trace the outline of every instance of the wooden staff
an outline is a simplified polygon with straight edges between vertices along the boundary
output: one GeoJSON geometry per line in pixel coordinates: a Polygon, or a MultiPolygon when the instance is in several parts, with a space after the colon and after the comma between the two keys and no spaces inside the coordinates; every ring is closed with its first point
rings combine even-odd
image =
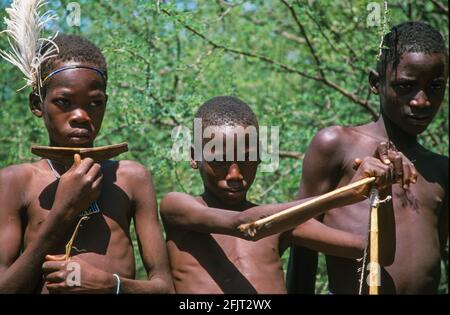
{"type": "Polygon", "coordinates": [[[370,195],[370,262],[369,266],[370,270],[369,279],[369,295],[378,295],[378,288],[380,285],[380,276],[379,253],[378,223],[378,207],[380,203],[378,190],[372,187],[370,195]]]}
{"type": "Polygon", "coordinates": [[[353,189],[373,182],[377,178],[373,177],[368,177],[358,181],[345,186],[339,188],[332,191],[309,200],[301,204],[292,207],[262,219],[249,223],[242,224],[237,227],[240,231],[252,236],[256,235],[257,231],[263,227],[267,227],[276,222],[285,221],[289,221],[296,214],[305,208],[323,201],[327,201],[335,197],[341,193],[348,191],[353,189]]]}

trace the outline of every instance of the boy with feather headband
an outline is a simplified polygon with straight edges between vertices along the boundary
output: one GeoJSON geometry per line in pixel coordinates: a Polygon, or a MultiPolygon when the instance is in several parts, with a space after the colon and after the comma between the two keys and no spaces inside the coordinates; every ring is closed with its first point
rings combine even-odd
{"type": "MultiPolygon", "coordinates": [[[[131,161],[107,161],[99,165],[88,157],[76,162],[69,168],[50,159],[42,159],[36,162],[9,166],[0,171],[0,293],[50,292],[55,293],[165,293],[174,291],[168,265],[166,252],[158,221],[155,194],[150,173],[141,164],[131,161]],[[148,274],[148,280],[134,280],[135,270],[133,251],[129,228],[132,217],[135,223],[142,258],[148,274]],[[97,211],[89,216],[89,220],[83,222],[73,245],[72,256],[63,255],[64,247],[80,220],[79,215],[87,209],[94,204],[97,211]],[[79,273],[78,281],[69,281],[68,277],[74,277],[74,271],[79,273]]],[[[29,99],[30,109],[35,116],[43,119],[49,135],[49,145],[57,147],[92,147],[101,125],[106,107],[107,66],[104,56],[94,44],[79,36],[59,34],[49,39],[41,38],[43,26],[55,17],[47,13],[39,15],[46,2],[41,0],[14,0],[7,12],[5,33],[9,36],[10,52],[1,52],[2,57],[19,68],[24,75],[28,86],[33,87],[29,99]]]]}

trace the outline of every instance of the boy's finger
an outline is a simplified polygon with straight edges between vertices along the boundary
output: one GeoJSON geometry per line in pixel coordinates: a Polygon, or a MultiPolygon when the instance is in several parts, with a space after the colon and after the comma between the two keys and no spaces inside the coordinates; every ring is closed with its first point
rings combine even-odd
{"type": "Polygon", "coordinates": [[[410,171],[411,175],[410,173],[410,179],[411,183],[415,184],[417,182],[417,178],[418,176],[417,171],[414,165],[411,163],[409,166],[410,171]]]}
{"type": "Polygon", "coordinates": [[[60,271],[57,271],[50,273],[45,276],[45,280],[52,283],[58,283],[62,282],[66,280],[66,272],[60,271]]]}
{"type": "Polygon", "coordinates": [[[361,165],[362,161],[360,158],[355,158],[353,162],[352,167],[355,170],[357,170],[360,165],[361,165]]]}
{"type": "Polygon", "coordinates": [[[65,262],[55,261],[47,261],[43,263],[42,268],[43,272],[47,274],[52,272],[60,270],[65,268],[66,263],[65,262]]]}
{"type": "Polygon", "coordinates": [[[45,258],[47,261],[62,261],[66,260],[66,258],[64,254],[60,254],[62,255],[46,255],[45,258]]]}
{"type": "Polygon", "coordinates": [[[92,167],[95,164],[93,159],[91,158],[85,158],[83,159],[82,159],[80,164],[78,165],[77,170],[82,174],[86,174],[92,167]]]}
{"type": "Polygon", "coordinates": [[[391,163],[388,156],[388,143],[386,142],[382,142],[378,145],[377,150],[377,152],[378,156],[377,156],[382,162],[386,164],[390,164],[391,163]]]}
{"type": "Polygon", "coordinates": [[[64,283],[62,282],[58,283],[47,283],[46,286],[47,290],[51,293],[53,294],[58,293],[62,290],[63,287],[65,287],[64,283]]]}
{"type": "Polygon", "coordinates": [[[403,166],[402,159],[401,155],[397,154],[394,159],[394,180],[395,182],[399,182],[403,180],[403,166]]]}
{"type": "Polygon", "coordinates": [[[94,163],[90,169],[88,171],[86,175],[94,180],[95,179],[101,174],[101,167],[98,163],[94,163]]]}
{"type": "Polygon", "coordinates": [[[403,161],[403,182],[402,180],[403,189],[407,190],[409,187],[411,180],[411,171],[409,162],[403,161]]]}
{"type": "Polygon", "coordinates": [[[103,174],[101,172],[94,181],[92,185],[93,190],[94,189],[98,189],[97,188],[101,190],[101,187],[103,178],[103,174]]]}

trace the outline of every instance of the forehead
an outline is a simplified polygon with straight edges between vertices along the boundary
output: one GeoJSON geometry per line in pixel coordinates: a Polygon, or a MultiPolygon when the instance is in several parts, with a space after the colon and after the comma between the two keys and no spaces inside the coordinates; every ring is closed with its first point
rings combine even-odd
{"type": "MultiPolygon", "coordinates": [[[[106,87],[104,80],[100,74],[95,71],[90,69],[80,68],[76,68],[74,69],[70,69],[64,70],[53,75],[49,80],[47,88],[48,92],[51,89],[68,89],[77,91],[78,90],[100,90],[104,91],[106,87]]],[[[62,63],[57,63],[53,71],[67,66],[84,66],[95,67],[97,66],[88,63],[72,62],[60,62],[62,63]]]]}
{"type": "Polygon", "coordinates": [[[421,76],[431,76],[435,77],[442,76],[446,75],[448,66],[446,60],[445,54],[441,53],[407,52],[409,53],[404,53],[400,56],[398,65],[395,68],[393,64],[391,64],[387,67],[387,72],[392,78],[399,74],[412,77],[421,76]]]}
{"type": "Polygon", "coordinates": [[[229,138],[246,138],[254,136],[257,136],[257,130],[255,126],[230,125],[223,125],[219,126],[208,126],[204,127],[203,132],[203,139],[210,139],[214,137],[219,137],[224,139],[229,138]]]}
{"type": "Polygon", "coordinates": [[[228,145],[233,144],[236,148],[240,141],[245,145],[246,149],[252,149],[255,145],[256,150],[256,144],[258,139],[258,135],[257,130],[255,126],[229,125],[224,125],[220,126],[208,126],[204,128],[203,133],[203,145],[212,140],[217,141],[222,143],[225,149],[228,145]]]}

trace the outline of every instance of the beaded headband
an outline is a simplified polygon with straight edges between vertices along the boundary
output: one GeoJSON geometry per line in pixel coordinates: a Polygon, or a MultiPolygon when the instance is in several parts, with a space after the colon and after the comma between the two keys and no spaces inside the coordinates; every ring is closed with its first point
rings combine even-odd
{"type": "Polygon", "coordinates": [[[105,82],[107,81],[107,77],[105,73],[101,70],[97,68],[88,66],[77,65],[74,65],[70,66],[65,66],[57,69],[53,71],[44,78],[42,82],[42,85],[44,85],[46,81],[56,74],[66,70],[75,69],[87,69],[92,70],[96,72],[102,77],[105,82]]]}

